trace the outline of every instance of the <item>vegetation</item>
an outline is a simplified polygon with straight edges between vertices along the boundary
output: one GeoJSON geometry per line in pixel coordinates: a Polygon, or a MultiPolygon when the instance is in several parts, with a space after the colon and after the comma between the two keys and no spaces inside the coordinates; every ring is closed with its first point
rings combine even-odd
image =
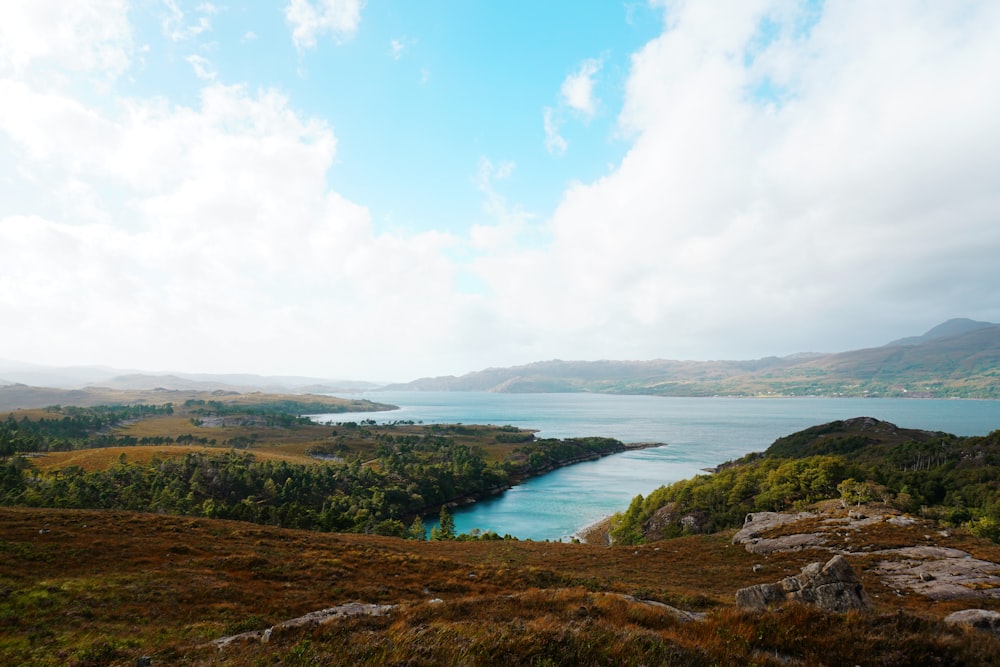
{"type": "MultiPolygon", "coordinates": [[[[732,607],[736,589],[794,574],[817,556],[809,552],[775,553],[765,560],[731,544],[728,534],[707,532],[740,523],[745,511],[794,507],[833,496],[848,504],[877,499],[909,506],[996,541],[1000,431],[980,439],[901,429],[871,419],[832,423],[778,440],[769,450],[720,467],[717,473],[668,487],[636,500],[619,521],[616,546],[546,543],[455,534],[451,503],[492,493],[528,475],[624,449],[618,441],[600,438],[550,440],[507,426],[356,422],[321,424],[300,422],[292,408],[216,407],[207,400],[133,409],[117,406],[20,412],[0,423],[0,506],[0,545],[0,665],[131,665],[149,655],[153,665],[556,664],[774,665],[867,664],[997,665],[1000,639],[948,627],[940,619],[968,601],[931,602],[891,590],[874,575],[882,549],[901,538],[887,531],[866,545],[854,534],[860,575],[877,606],[871,614],[833,615],[794,605],[751,614],[732,607]],[[276,629],[265,643],[250,641],[221,649],[210,643],[220,637],[264,629],[309,612],[358,601],[393,606],[385,616],[355,616],[326,624],[276,629]],[[643,546],[651,521],[677,539],[643,546]],[[706,614],[699,622],[682,622],[665,604],[706,614]],[[421,516],[437,512],[439,520],[428,538],[421,516]]],[[[999,562],[1000,549],[958,530],[947,545],[999,562]]],[[[1000,609],[1000,600],[980,599],[976,605],[1000,609]]]]}
{"type": "MultiPolygon", "coordinates": [[[[229,519],[312,530],[357,532],[423,538],[424,528],[412,526],[415,519],[451,504],[497,493],[521,479],[572,462],[625,450],[623,443],[607,438],[542,439],[510,427],[416,425],[406,421],[379,426],[372,420],[321,425],[281,411],[315,407],[295,401],[269,402],[250,407],[214,401],[188,400],[182,406],[180,418],[193,415],[200,433],[208,432],[207,419],[219,416],[236,417],[222,448],[204,435],[134,435],[126,430],[108,431],[133,419],[174,416],[173,406],[105,406],[77,410],[58,418],[9,418],[0,424],[0,503],[8,505],[132,510],[229,519]],[[142,460],[131,460],[127,447],[105,465],[89,469],[74,464],[41,469],[24,454],[66,451],[124,445],[157,446],[156,452],[142,460]],[[266,436],[256,432],[257,427],[276,433],[322,430],[325,440],[308,446],[304,451],[325,457],[304,462],[262,457],[268,451],[266,436]],[[163,445],[207,445],[201,450],[172,451],[163,445]],[[264,424],[252,418],[266,416],[264,424]]],[[[435,539],[455,539],[453,522],[431,535],[435,539]]]]}
{"type": "Polygon", "coordinates": [[[875,500],[955,526],[963,526],[996,542],[1000,532],[1000,430],[983,437],[959,437],[943,433],[909,430],[867,417],[821,425],[777,440],[764,454],[752,454],[720,467],[714,474],[699,476],[656,489],[646,497],[637,496],[626,511],[613,518],[612,538],[620,543],[633,544],[695,532],[709,532],[739,526],[748,512],[797,509],[822,499],[839,498],[845,504],[858,504],[875,500]]]}
{"type": "MultiPolygon", "coordinates": [[[[152,665],[349,665],[366,664],[461,665],[654,664],[677,665],[997,665],[1000,639],[950,628],[939,620],[962,602],[932,603],[894,594],[859,568],[878,606],[872,614],[830,615],[798,605],[761,613],[740,612],[731,605],[737,588],[797,572],[814,554],[772,555],[758,576],[752,567],[760,558],[730,545],[727,536],[701,535],[672,540],[668,548],[495,541],[415,541],[375,536],[320,533],[207,519],[108,511],[0,508],[0,663],[12,665],[134,665],[138,656],[150,656],[152,665]],[[309,612],[355,601],[395,605],[386,617],[359,616],[319,626],[275,631],[267,643],[241,642],[221,651],[207,643],[224,636],[265,628],[309,612]],[[705,621],[683,624],[662,607],[635,599],[655,601],[706,613],[705,621]]],[[[955,546],[1000,560],[1000,548],[976,549],[968,537],[956,537],[955,546]]]]}
{"type": "Polygon", "coordinates": [[[492,368],[456,377],[423,378],[402,386],[406,388],[459,391],[546,392],[579,392],[676,396],[790,396],[1000,398],[1000,325],[955,319],[913,339],[895,341],[884,346],[831,354],[806,354],[737,361],[568,361],[554,360],[507,368],[492,368]]]}

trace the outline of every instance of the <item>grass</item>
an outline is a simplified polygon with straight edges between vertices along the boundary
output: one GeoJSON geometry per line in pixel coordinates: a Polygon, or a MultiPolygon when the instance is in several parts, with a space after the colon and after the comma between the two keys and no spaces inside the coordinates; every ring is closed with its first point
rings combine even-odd
{"type": "Polygon", "coordinates": [[[752,570],[760,558],[730,544],[727,535],[695,536],[639,547],[523,542],[417,542],[362,535],[320,534],[238,523],[134,513],[0,508],[0,664],[133,664],[138,655],[153,655],[154,664],[206,665],[311,664],[559,664],[777,664],[791,655],[794,664],[918,664],[917,657],[938,656],[943,664],[992,664],[1000,654],[1000,641],[945,628],[938,619],[956,606],[925,604],[891,595],[879,596],[874,616],[831,616],[798,607],[751,615],[732,608],[736,589],[796,572],[816,554],[786,554],[768,559],[761,573],[752,570]],[[198,647],[222,636],[264,627],[308,612],[353,601],[398,605],[388,617],[348,619],[323,626],[278,632],[270,644],[239,645],[223,653],[198,647]],[[624,594],[709,613],[705,623],[682,624],[660,608],[626,601],[624,594]]]}

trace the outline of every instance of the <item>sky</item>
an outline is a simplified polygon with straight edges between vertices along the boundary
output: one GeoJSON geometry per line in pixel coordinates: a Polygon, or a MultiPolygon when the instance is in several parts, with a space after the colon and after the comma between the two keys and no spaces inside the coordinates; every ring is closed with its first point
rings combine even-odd
{"type": "Polygon", "coordinates": [[[101,365],[157,371],[276,374],[395,382],[551,359],[746,359],[877,346],[956,317],[1000,321],[1000,2],[735,0],[731,2],[375,0],[5,0],[0,15],[0,358],[50,365],[101,365]]]}

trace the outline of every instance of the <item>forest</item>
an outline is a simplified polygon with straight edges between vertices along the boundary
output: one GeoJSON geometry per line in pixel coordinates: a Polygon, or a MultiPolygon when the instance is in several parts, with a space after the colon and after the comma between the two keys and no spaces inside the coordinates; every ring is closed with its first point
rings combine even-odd
{"type": "Polygon", "coordinates": [[[611,535],[616,542],[630,544],[700,532],[707,533],[740,526],[749,512],[798,510],[820,500],[838,499],[846,506],[875,501],[952,526],[965,526],[975,535],[1000,543],[1000,430],[986,436],[960,437],[945,433],[904,429],[871,418],[858,418],[821,425],[781,438],[763,453],[754,453],[720,466],[715,472],[663,486],[646,496],[636,496],[627,510],[613,517],[611,535]]]}
{"type": "MultiPolygon", "coordinates": [[[[568,463],[625,450],[623,443],[608,438],[536,439],[532,433],[507,426],[423,425],[401,422],[376,426],[374,420],[320,426],[298,415],[279,412],[296,405],[246,409],[192,402],[182,406],[198,419],[216,415],[269,415],[287,419],[268,419],[266,426],[274,430],[308,428],[324,430],[328,443],[310,446],[307,451],[320,458],[308,463],[258,457],[255,452],[231,446],[214,446],[217,440],[190,434],[135,437],[112,427],[149,416],[173,414],[173,406],[105,406],[56,412],[61,416],[15,419],[12,415],[0,423],[0,504],[16,506],[129,510],[239,520],[290,528],[424,538],[423,517],[447,507],[498,493],[520,480],[568,463]],[[98,447],[195,444],[207,446],[178,455],[159,450],[147,461],[132,460],[124,450],[109,466],[90,471],[75,464],[43,472],[34,463],[33,455],[98,447]]],[[[258,434],[228,438],[224,443],[267,447],[258,434]]]]}

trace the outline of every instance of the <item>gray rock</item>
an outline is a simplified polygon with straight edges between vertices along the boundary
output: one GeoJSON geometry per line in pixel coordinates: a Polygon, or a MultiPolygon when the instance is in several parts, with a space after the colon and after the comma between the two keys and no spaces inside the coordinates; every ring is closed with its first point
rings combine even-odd
{"type": "Polygon", "coordinates": [[[815,548],[827,546],[828,542],[826,538],[819,534],[811,533],[802,533],[773,538],[761,538],[757,537],[749,538],[744,542],[744,548],[751,553],[765,556],[777,552],[787,552],[801,550],[807,548],[815,548]]]}
{"type": "Polygon", "coordinates": [[[961,625],[985,631],[1000,637],[1000,612],[981,609],[967,609],[961,611],[955,612],[945,617],[944,622],[953,625],[961,625]]]}
{"type": "Polygon", "coordinates": [[[785,524],[791,523],[818,516],[810,512],[789,513],[769,512],[757,512],[748,514],[745,519],[743,528],[735,534],[731,541],[735,544],[743,544],[757,537],[763,532],[785,524]]]}
{"type": "Polygon", "coordinates": [[[893,559],[878,562],[873,570],[891,588],[908,590],[935,600],[943,600],[977,598],[1000,598],[1000,564],[975,558],[965,551],[935,546],[915,546],[871,552],[876,554],[889,556],[893,559]]]}
{"type": "Polygon", "coordinates": [[[619,594],[616,596],[630,603],[643,605],[663,610],[681,622],[702,621],[706,617],[706,613],[693,612],[680,609],[658,601],[637,598],[629,595],[619,594]]]}
{"type": "Polygon", "coordinates": [[[774,604],[789,601],[796,601],[811,604],[830,612],[845,612],[851,610],[865,610],[871,608],[871,603],[860,582],[847,560],[838,554],[825,564],[816,562],[806,566],[799,575],[787,578],[775,584],[762,584],[741,589],[736,594],[738,606],[751,609],[764,609],[774,604]]]}

